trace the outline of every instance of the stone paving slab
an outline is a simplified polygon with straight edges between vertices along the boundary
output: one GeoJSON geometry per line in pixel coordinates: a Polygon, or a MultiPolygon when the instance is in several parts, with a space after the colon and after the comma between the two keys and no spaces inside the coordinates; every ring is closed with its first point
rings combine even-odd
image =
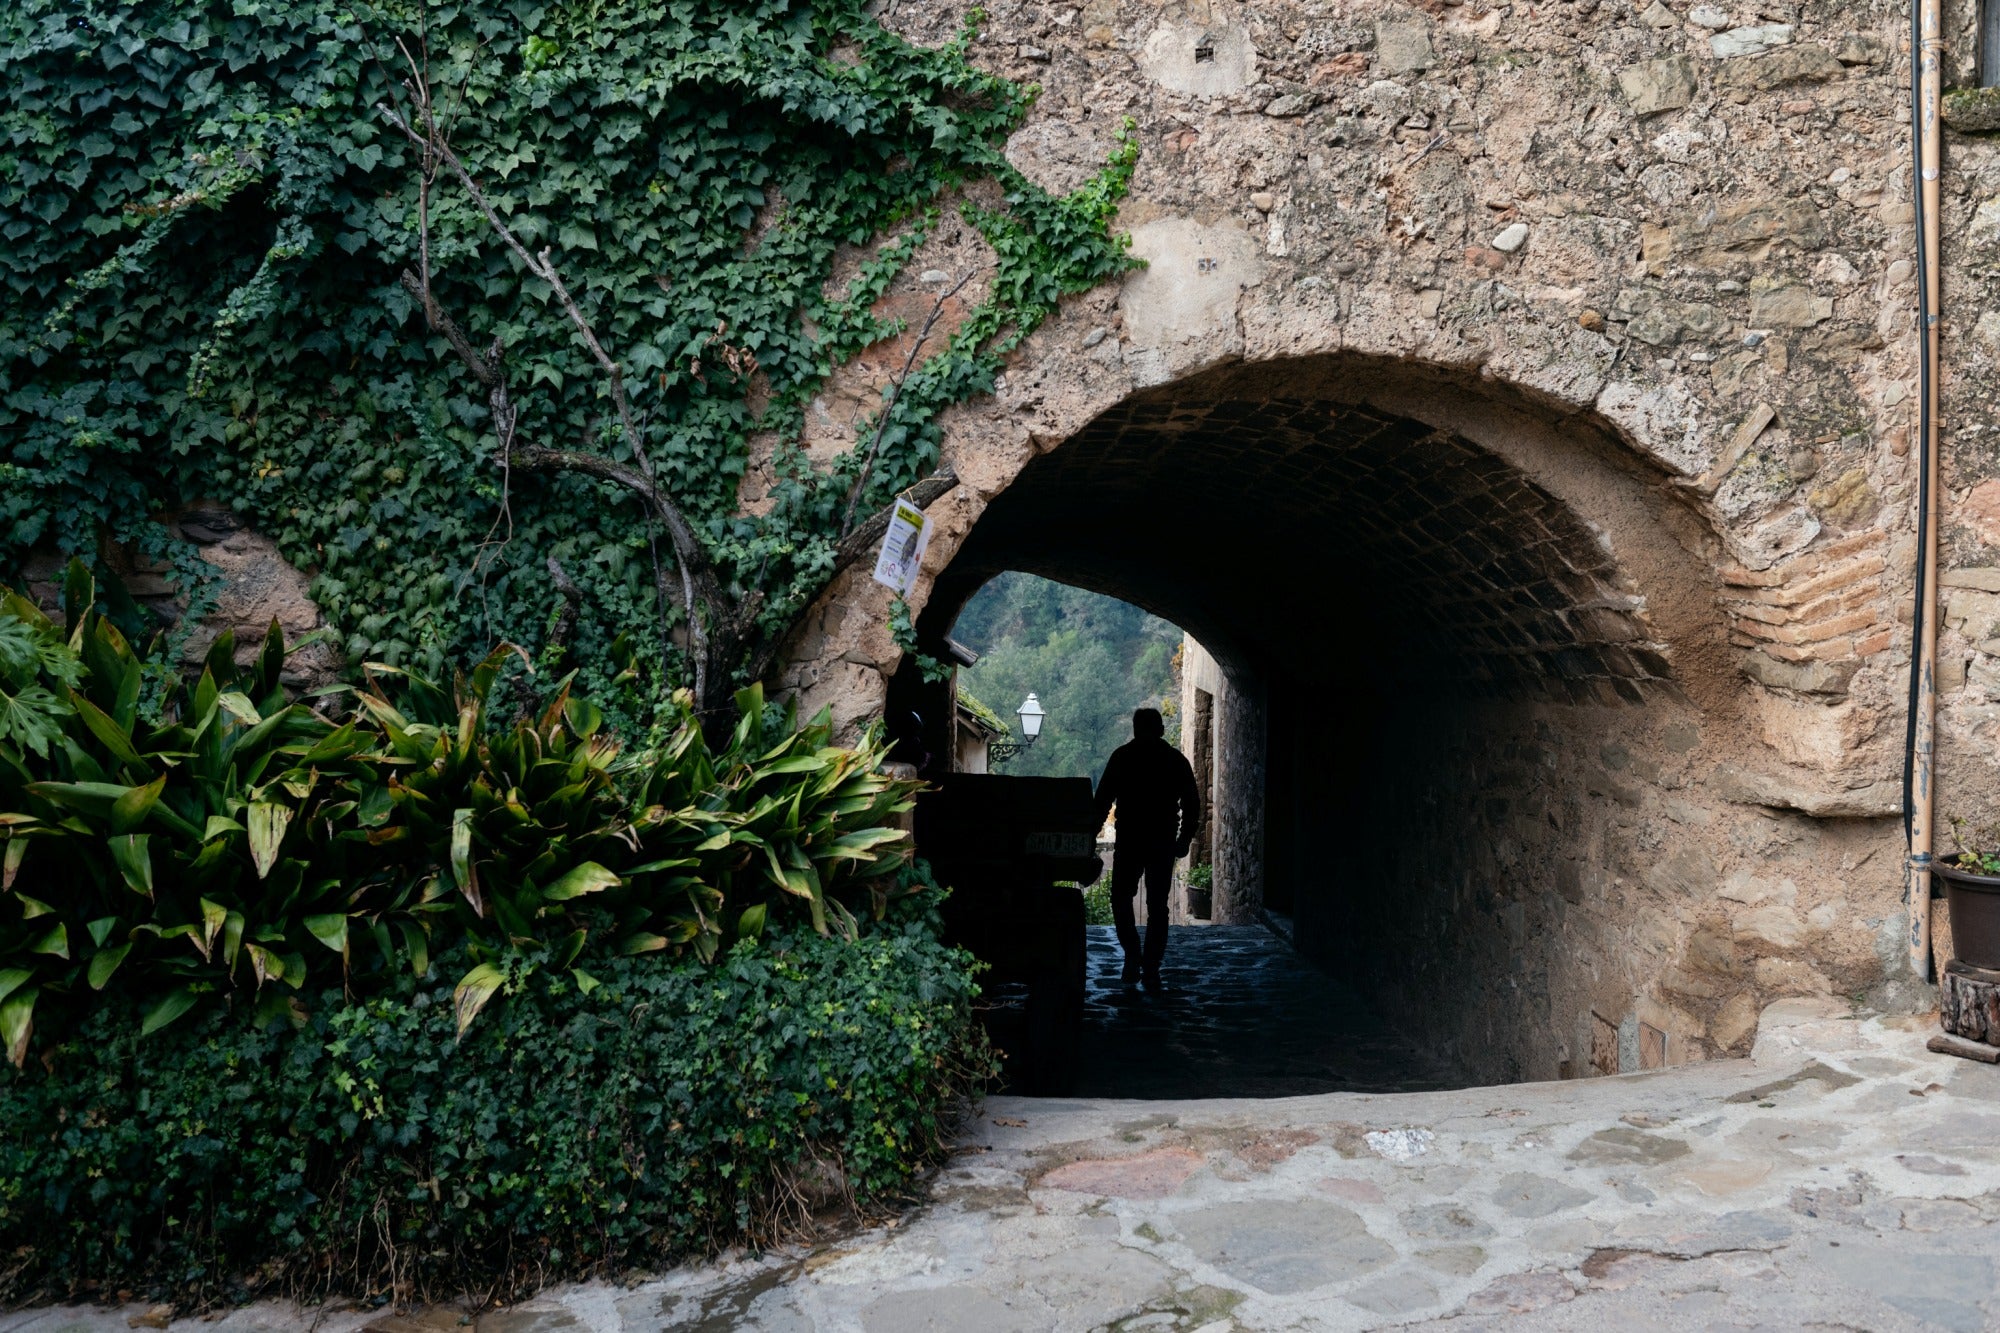
{"type": "MultiPolygon", "coordinates": [[[[1909,1020],[1851,1019],[1822,1002],[1784,1001],[1766,1011],[1753,1058],[1615,1078],[1434,1092],[1181,1102],[989,1099],[917,1212],[890,1226],[797,1250],[686,1268],[637,1285],[577,1284],[466,1322],[472,1333],[731,1333],[917,1333],[921,1330],[1187,1331],[1431,1328],[1454,1330],[1760,1329],[1981,1330],[2000,1327],[2000,1070],[1924,1051],[1925,1027],[1909,1020]]],[[[0,1333],[124,1333],[131,1310],[62,1309],[0,1315],[0,1333]]],[[[317,1325],[329,1333],[437,1333],[460,1318],[447,1309],[413,1320],[335,1312],[317,1325]]],[[[264,1304],[218,1321],[230,1333],[304,1333],[315,1315],[264,1304]]]]}

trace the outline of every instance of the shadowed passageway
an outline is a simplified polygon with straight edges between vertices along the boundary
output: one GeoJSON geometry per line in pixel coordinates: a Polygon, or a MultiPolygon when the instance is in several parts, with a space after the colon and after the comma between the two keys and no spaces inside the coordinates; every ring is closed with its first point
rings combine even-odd
{"type": "MultiPolygon", "coordinates": [[[[1136,392],[1031,459],[983,509],[931,586],[916,638],[937,661],[960,660],[951,632],[971,597],[1002,573],[1031,574],[1129,602],[1187,631],[1180,722],[1192,757],[1205,745],[1208,826],[1193,859],[1213,869],[1209,921],[1249,926],[1267,910],[1289,918],[1297,950],[1355,988],[1300,971],[1316,999],[1249,1013],[1209,1041],[1228,1067],[1269,1066],[1156,1095],[1224,1095],[1406,1084],[1348,1063],[1390,1025],[1471,1082],[1546,1080],[1711,1057],[1740,1047],[1751,995],[1730,1001],[1707,980],[1666,995],[1661,981],[1696,929],[1698,896],[1661,888],[1647,828],[1697,826],[1647,806],[1646,783],[1689,800],[1712,740],[1743,731],[1720,725],[1738,678],[1700,541],[1654,462],[1630,449],[1611,424],[1499,385],[1363,357],[1308,357],[1260,367],[1230,364],[1136,392]],[[1647,1026],[1651,1045],[1618,1036],[1647,1026]]],[[[919,718],[929,754],[950,751],[954,685],[909,660],[888,684],[889,712],[919,718]]],[[[1153,1018],[1118,998],[1104,1013],[1143,1032],[1153,1018]]]]}
{"type": "Polygon", "coordinates": [[[1120,953],[1111,927],[1089,928],[1089,999],[1085,1007],[1076,1096],[1124,1098],[1267,1097],[1343,1092],[1423,1091],[1462,1086],[1467,1081],[1394,1034],[1357,989],[1313,965],[1261,926],[1174,927],[1162,976],[1170,989],[1160,997],[1120,985],[1120,953]]]}

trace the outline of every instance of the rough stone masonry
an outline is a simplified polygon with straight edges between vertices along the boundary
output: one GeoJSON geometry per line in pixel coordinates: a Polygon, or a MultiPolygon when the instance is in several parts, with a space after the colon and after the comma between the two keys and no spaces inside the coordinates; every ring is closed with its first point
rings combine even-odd
{"type": "MultiPolygon", "coordinates": [[[[948,417],[946,457],[965,484],[935,507],[918,627],[935,644],[985,577],[1020,568],[1126,596],[1186,626],[1215,663],[1217,918],[1284,912],[1302,948],[1363,975],[1391,1017],[1488,1078],[1547,1078],[1693,1061],[1748,1049],[1761,1008],[1787,994],[1921,1004],[1903,955],[1900,775],[1910,617],[1916,395],[1907,11],[1882,0],[1645,0],[996,3],[972,50],[986,65],[1044,89],[1008,155],[1034,179],[1071,189],[1101,165],[1128,116],[1142,150],[1121,220],[1146,268],[1071,303],[1020,350],[996,394],[948,417]]],[[[2000,715],[2000,469],[1988,440],[2000,316],[1984,312],[2000,270],[2000,153],[1958,133],[1946,144],[1946,548],[1941,814],[1992,818],[2000,715]]],[[[887,631],[886,594],[860,575],[832,587],[796,638],[784,683],[859,720],[912,682],[887,631]]],[[[889,300],[915,310],[985,258],[976,232],[944,229],[889,300]]],[[[884,20],[926,43],[948,39],[967,6],[886,4],[884,20]]],[[[1950,84],[1970,81],[1972,11],[1949,7],[1950,84]]],[[[831,406],[819,448],[847,448],[831,406]]],[[[864,377],[828,397],[875,391],[864,377]]]]}

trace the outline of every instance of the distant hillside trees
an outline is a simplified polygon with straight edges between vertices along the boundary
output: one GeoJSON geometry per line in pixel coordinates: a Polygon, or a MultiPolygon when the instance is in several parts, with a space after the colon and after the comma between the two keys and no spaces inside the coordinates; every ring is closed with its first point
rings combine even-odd
{"type": "MultiPolygon", "coordinates": [[[[978,664],[961,672],[959,681],[1018,731],[1014,711],[1030,691],[1037,694],[1048,715],[1041,739],[1000,771],[1023,776],[1099,776],[1110,751],[1130,737],[1128,717],[1136,706],[1165,706],[1170,713],[1177,700],[1175,661],[1182,635],[1173,624],[1117,599],[1026,574],[1008,573],[993,580],[971,599],[956,624],[952,637],[981,654],[978,664]]],[[[1176,718],[1168,716],[1169,736],[1177,734],[1176,718]]]]}

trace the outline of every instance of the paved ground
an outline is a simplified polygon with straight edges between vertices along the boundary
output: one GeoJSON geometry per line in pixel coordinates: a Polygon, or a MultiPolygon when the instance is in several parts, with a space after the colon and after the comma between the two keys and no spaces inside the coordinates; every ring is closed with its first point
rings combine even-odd
{"type": "MultiPolygon", "coordinates": [[[[1815,1002],[1790,1001],[1767,1010],[1753,1059],[1581,1082],[1385,1095],[1345,1093],[1259,1101],[988,1100],[921,1210],[900,1223],[813,1249],[691,1268],[631,1287],[590,1284],[553,1290],[525,1305],[464,1320],[474,1333],[635,1333],[668,1328],[709,1333],[914,1333],[918,1330],[1110,1330],[1557,1329],[1628,1333],[1652,1329],[2000,1329],[2000,1070],[1926,1053],[1922,1024],[1846,1018],[1815,1002]]],[[[38,1310],[0,1317],[0,1333],[125,1333],[128,1311],[38,1310]]],[[[267,1304],[219,1320],[214,1333],[305,1329],[311,1317],[267,1304]]],[[[435,1310],[420,1320],[374,1320],[378,1333],[446,1333],[461,1326],[457,1310],[435,1310]]],[[[322,1313],[320,1333],[357,1333],[369,1315],[322,1313]]]]}
{"type": "Polygon", "coordinates": [[[1787,1002],[1767,1012],[1755,1059],[1610,1079],[1462,1091],[1199,1102],[990,1100],[917,1218],[819,1251],[680,1273],[616,1298],[616,1325],[583,1314],[589,1290],[551,1294],[543,1318],[571,1310],[596,1333],[638,1326],[883,1333],[923,1330],[1330,1330],[1410,1324],[1465,1329],[1995,1329],[2000,1315],[2000,1070],[1926,1053],[1923,1029],[1835,1018],[1811,1002],[1787,1002]]]}
{"type": "Polygon", "coordinates": [[[1121,984],[1122,955],[1111,927],[1090,927],[1089,982],[1077,1096],[1162,1099],[1297,1096],[1343,1091],[1414,1091],[1456,1086],[1450,1072],[1391,1035],[1358,991],[1311,965],[1261,926],[1174,927],[1163,975],[1169,990],[1158,996],[1121,984]]]}

